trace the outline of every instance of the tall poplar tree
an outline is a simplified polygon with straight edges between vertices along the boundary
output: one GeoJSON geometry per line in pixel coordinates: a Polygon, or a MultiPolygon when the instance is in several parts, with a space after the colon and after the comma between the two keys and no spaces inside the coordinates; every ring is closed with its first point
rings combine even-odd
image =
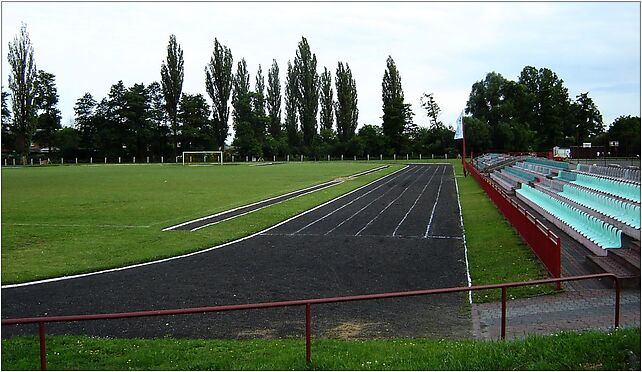
{"type": "Polygon", "coordinates": [[[259,63],[257,74],[255,80],[255,93],[257,94],[256,99],[255,111],[261,115],[265,115],[265,80],[262,71],[261,65],[259,63]]]}
{"type": "Polygon", "coordinates": [[[274,60],[268,74],[268,81],[266,102],[268,111],[269,121],[269,133],[274,138],[279,138],[281,135],[281,89],[279,77],[279,68],[276,60],[274,60]]]}
{"type": "Polygon", "coordinates": [[[228,135],[229,127],[228,123],[229,115],[229,110],[228,103],[232,89],[232,66],[233,60],[231,50],[227,47],[221,45],[215,38],[214,51],[209,64],[205,67],[206,77],[206,89],[213,102],[212,106],[213,118],[213,125],[217,143],[220,150],[224,150],[225,141],[228,135]]]}
{"type": "Polygon", "coordinates": [[[25,24],[22,24],[20,32],[9,45],[8,61],[10,66],[9,87],[12,93],[13,127],[19,139],[19,150],[22,155],[24,164],[29,153],[31,143],[36,130],[35,111],[35,107],[33,101],[35,93],[36,73],[36,67],[34,59],[34,49],[31,43],[25,24]]]}
{"type": "Polygon", "coordinates": [[[165,100],[166,111],[170,120],[173,140],[173,151],[175,157],[177,155],[178,131],[178,126],[177,113],[179,101],[181,97],[184,74],[184,68],[183,51],[177,42],[175,35],[171,34],[167,50],[167,59],[162,63],[161,70],[161,81],[162,89],[165,100]]]}
{"type": "Polygon", "coordinates": [[[349,65],[339,62],[337,68],[335,80],[337,95],[337,101],[335,104],[335,109],[337,124],[337,131],[339,139],[345,142],[351,139],[355,134],[357,126],[358,117],[357,96],[356,83],[352,76],[349,65]]]}
{"type": "Polygon", "coordinates": [[[285,128],[288,139],[288,144],[291,149],[296,146],[298,146],[299,138],[298,134],[297,111],[297,80],[298,80],[296,71],[289,60],[288,62],[285,95],[285,128]]]}
{"type": "Polygon", "coordinates": [[[312,54],[306,38],[302,36],[302,40],[299,42],[294,63],[294,67],[297,77],[297,103],[304,144],[308,146],[312,145],[317,133],[317,117],[319,98],[319,76],[317,72],[317,62],[316,55],[312,54]]]}
{"type": "Polygon", "coordinates": [[[397,153],[402,150],[405,142],[404,134],[412,125],[412,112],[409,104],[404,104],[404,95],[401,83],[401,78],[394,61],[390,55],[387,60],[387,68],[384,74],[382,85],[383,117],[382,129],[389,142],[391,149],[397,153]]]}
{"type": "Polygon", "coordinates": [[[320,130],[333,130],[333,98],[332,79],[330,71],[324,66],[324,71],[320,77],[320,130]]]}

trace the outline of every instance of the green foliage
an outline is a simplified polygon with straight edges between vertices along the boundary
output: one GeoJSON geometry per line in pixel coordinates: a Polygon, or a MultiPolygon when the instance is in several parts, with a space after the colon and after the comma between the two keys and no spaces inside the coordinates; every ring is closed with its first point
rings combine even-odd
{"type": "Polygon", "coordinates": [[[296,73],[296,99],[304,146],[312,146],[317,134],[317,116],[319,100],[319,76],[317,72],[317,62],[316,55],[312,53],[306,38],[302,36],[302,40],[299,42],[294,63],[293,68],[296,73]]]}
{"type": "Polygon", "coordinates": [[[390,55],[387,60],[387,68],[384,74],[382,85],[383,117],[382,131],[387,138],[390,149],[387,153],[393,152],[398,154],[404,152],[407,148],[408,136],[413,126],[412,118],[413,114],[409,104],[404,103],[404,96],[401,84],[401,78],[393,59],[390,55]]]}
{"type": "Polygon", "coordinates": [[[441,110],[434,97],[433,93],[428,94],[424,93],[420,99],[421,105],[426,111],[429,119],[430,127],[436,127],[443,126],[443,123],[438,119],[441,112],[441,110]]]}
{"type": "Polygon", "coordinates": [[[324,67],[324,71],[321,75],[320,80],[320,130],[333,130],[333,98],[332,79],[330,71],[328,71],[327,67],[324,67]]]}
{"type": "Polygon", "coordinates": [[[468,116],[464,118],[466,144],[468,150],[472,153],[482,153],[493,147],[492,146],[490,128],[487,122],[481,120],[473,116],[469,117],[468,116]]]}
{"type": "Polygon", "coordinates": [[[228,103],[232,89],[232,67],[233,59],[231,51],[228,47],[220,44],[215,37],[214,49],[213,54],[209,63],[206,68],[206,90],[213,102],[212,106],[214,131],[219,149],[223,149],[228,135],[229,125],[228,126],[229,112],[228,103]]]}
{"type": "Polygon", "coordinates": [[[576,97],[576,101],[571,103],[570,109],[571,111],[571,116],[575,125],[575,143],[577,144],[585,142],[590,138],[598,135],[604,132],[602,116],[596,105],[590,97],[588,97],[588,93],[581,93],[576,97]]]}
{"type": "Polygon", "coordinates": [[[281,137],[281,89],[279,77],[279,67],[276,60],[274,60],[268,74],[267,99],[268,116],[270,120],[269,129],[269,134],[276,139],[281,137]]]}
{"type": "Polygon", "coordinates": [[[55,75],[46,72],[42,70],[38,70],[36,77],[34,91],[34,98],[33,103],[36,110],[36,122],[37,130],[33,138],[42,145],[45,145],[51,152],[54,146],[56,131],[61,128],[61,113],[57,107],[59,99],[55,82],[55,75]]]}
{"type": "Polygon", "coordinates": [[[640,155],[640,126],[641,128],[640,117],[633,117],[628,115],[616,118],[609,128],[608,131],[608,139],[611,141],[619,141],[619,146],[618,151],[620,155],[640,155]]]}
{"type": "Polygon", "coordinates": [[[29,152],[31,142],[36,131],[37,125],[35,118],[37,108],[34,102],[37,75],[35,62],[33,57],[34,49],[31,43],[25,24],[23,22],[20,32],[9,45],[8,61],[10,68],[10,74],[8,79],[9,87],[11,91],[13,119],[13,126],[12,131],[17,135],[17,150],[22,154],[24,162],[29,152]]]}
{"type": "Polygon", "coordinates": [[[12,131],[12,122],[11,111],[9,108],[7,101],[10,96],[10,94],[4,90],[4,87],[2,87],[1,95],[2,99],[2,110],[1,114],[2,124],[1,140],[3,149],[11,151],[15,150],[15,135],[12,131]]]}
{"type": "Polygon", "coordinates": [[[55,133],[55,142],[59,148],[59,154],[64,158],[72,158],[77,155],[76,151],[80,145],[81,141],[81,137],[80,132],[73,128],[65,127],[55,133]]]}
{"type": "Polygon", "coordinates": [[[210,108],[205,98],[200,94],[195,95],[183,94],[179,103],[179,108],[177,118],[180,125],[181,131],[180,139],[182,151],[187,151],[210,150],[216,143],[210,118],[210,108]]]}
{"type": "MultiPolygon", "coordinates": [[[[58,370],[535,370],[639,370],[640,346],[640,328],[611,331],[564,332],[548,336],[532,336],[510,341],[438,340],[418,338],[401,338],[370,340],[352,340],[312,339],[312,368],[305,366],[305,342],[301,339],[205,340],[175,339],[112,339],[82,336],[48,336],[48,367],[58,370]]],[[[10,370],[38,370],[38,337],[16,337],[3,341],[3,368],[10,370]]]]}
{"type": "Polygon", "coordinates": [[[335,110],[337,121],[337,132],[339,139],[343,142],[349,142],[355,134],[358,122],[358,115],[356,83],[352,75],[349,65],[338,62],[335,79],[335,83],[337,92],[337,101],[335,104],[335,110]]]}
{"type": "Polygon", "coordinates": [[[175,35],[171,34],[167,49],[167,56],[161,67],[161,80],[162,90],[165,102],[165,108],[171,124],[174,155],[176,155],[178,138],[178,105],[181,98],[184,75],[184,67],[183,50],[177,42],[175,35]]]}
{"type": "Polygon", "coordinates": [[[297,81],[298,79],[296,70],[288,60],[285,95],[285,129],[288,141],[288,144],[291,149],[299,145],[299,131],[297,119],[297,81]]]}

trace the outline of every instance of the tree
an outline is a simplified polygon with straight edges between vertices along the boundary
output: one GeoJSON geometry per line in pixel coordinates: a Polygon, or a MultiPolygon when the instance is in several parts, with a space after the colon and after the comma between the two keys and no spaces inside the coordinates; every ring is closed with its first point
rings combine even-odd
{"type": "MultiPolygon", "coordinates": [[[[176,144],[173,139],[173,133],[171,129],[171,123],[168,128],[169,115],[166,109],[167,105],[164,96],[162,86],[157,82],[152,82],[147,88],[148,102],[149,106],[148,111],[148,117],[152,138],[150,145],[152,153],[160,156],[164,156],[174,154],[176,150],[176,144]],[[172,149],[171,153],[167,151],[171,145],[172,149]]],[[[176,126],[180,131],[180,122],[176,126]]],[[[177,117],[178,120],[178,112],[177,117]]]]}
{"type": "Polygon", "coordinates": [[[123,113],[125,120],[125,130],[126,136],[121,140],[127,146],[129,156],[138,156],[141,160],[148,151],[148,144],[152,134],[149,118],[149,100],[147,88],[142,84],[135,84],[124,93],[125,105],[123,113]]]}
{"type": "Polygon", "coordinates": [[[125,115],[127,103],[126,96],[127,90],[122,81],[111,86],[108,96],[102,99],[96,108],[95,114],[97,131],[96,140],[97,147],[102,150],[105,155],[114,156],[124,156],[128,154],[128,144],[130,136],[126,125],[127,119],[125,115]]]}
{"type": "Polygon", "coordinates": [[[167,56],[166,61],[163,61],[161,68],[161,79],[162,91],[164,96],[166,112],[170,120],[173,140],[173,147],[174,157],[177,153],[177,134],[178,130],[177,115],[177,107],[181,96],[184,77],[184,68],[183,51],[177,42],[175,35],[171,34],[167,49],[167,56]]]}
{"type": "Polygon", "coordinates": [[[54,75],[41,70],[38,70],[35,82],[33,105],[36,110],[36,117],[35,117],[37,129],[36,136],[39,141],[47,146],[50,152],[53,150],[53,144],[56,131],[61,128],[61,114],[57,106],[59,99],[56,88],[54,75]]]}
{"type": "Polygon", "coordinates": [[[279,76],[279,68],[276,60],[274,60],[268,74],[267,101],[267,105],[269,120],[269,133],[274,138],[279,138],[281,135],[281,90],[279,76]]]}
{"type": "Polygon", "coordinates": [[[360,128],[358,132],[357,137],[362,143],[364,148],[364,152],[373,156],[377,156],[380,154],[384,154],[387,152],[386,143],[387,141],[380,126],[370,125],[367,124],[360,128]]]}
{"type": "Polygon", "coordinates": [[[212,123],[210,119],[210,108],[205,98],[200,94],[193,95],[187,94],[183,94],[179,103],[178,117],[181,128],[181,146],[184,151],[188,151],[209,150],[216,142],[213,136],[212,123]]]}
{"type": "Polygon", "coordinates": [[[288,140],[288,144],[291,150],[299,144],[299,139],[297,117],[297,80],[298,80],[296,71],[288,60],[285,95],[285,128],[288,140]]]}
{"type": "Polygon", "coordinates": [[[75,125],[80,138],[80,146],[92,153],[96,146],[96,137],[98,130],[96,125],[97,121],[95,117],[95,112],[97,103],[90,93],[85,93],[82,97],[77,100],[74,107],[75,117],[75,125]]]}
{"type": "Polygon", "coordinates": [[[224,149],[226,139],[228,135],[229,127],[228,123],[229,115],[229,110],[228,103],[232,88],[232,66],[233,60],[231,50],[227,47],[222,45],[215,39],[214,51],[210,61],[206,69],[206,90],[213,102],[212,106],[214,131],[216,136],[217,144],[220,150],[224,149]]]}
{"type": "Polygon", "coordinates": [[[640,117],[627,115],[616,118],[607,131],[609,141],[619,141],[618,155],[640,155],[640,138],[641,122],[640,117]]]}
{"type": "Polygon", "coordinates": [[[333,124],[333,100],[332,79],[330,71],[324,67],[324,71],[320,77],[320,126],[321,130],[332,130],[333,124]]]}
{"type": "Polygon", "coordinates": [[[404,148],[407,137],[406,136],[411,130],[413,125],[412,118],[413,114],[409,104],[405,104],[403,90],[401,84],[401,78],[394,61],[390,55],[387,60],[387,68],[384,74],[382,83],[383,119],[382,129],[384,134],[388,140],[391,148],[394,153],[400,153],[404,148]]]}
{"type": "Polygon", "coordinates": [[[4,87],[2,87],[1,95],[2,101],[1,113],[2,121],[2,134],[1,132],[2,145],[1,143],[3,149],[13,150],[15,147],[15,136],[12,130],[11,112],[9,108],[7,100],[10,98],[10,94],[4,90],[4,87]]]}
{"type": "Polygon", "coordinates": [[[265,81],[262,73],[262,69],[260,63],[259,65],[255,81],[255,90],[257,102],[256,101],[255,111],[261,114],[261,115],[265,115],[265,81]]]}
{"type": "Polygon", "coordinates": [[[424,93],[420,99],[421,105],[426,111],[429,119],[430,127],[434,128],[443,126],[443,123],[439,120],[439,116],[441,112],[441,110],[434,97],[433,93],[428,94],[424,93]]]}
{"type": "Polygon", "coordinates": [[[578,144],[585,142],[589,137],[593,137],[604,132],[602,116],[599,110],[591,98],[588,97],[588,93],[582,93],[577,96],[575,101],[571,103],[570,107],[575,129],[575,143],[578,144]]]}
{"type": "Polygon", "coordinates": [[[311,53],[307,38],[303,37],[299,43],[294,62],[294,69],[296,72],[297,100],[297,104],[304,144],[308,147],[312,145],[317,133],[317,118],[319,95],[319,76],[317,72],[317,62],[316,55],[311,53]]]}
{"type": "Polygon", "coordinates": [[[15,37],[13,42],[9,43],[9,48],[8,61],[10,66],[9,87],[12,93],[13,126],[19,142],[19,150],[23,157],[23,163],[26,163],[26,157],[28,156],[32,139],[36,129],[35,110],[33,103],[35,92],[36,67],[33,55],[34,51],[25,24],[22,24],[19,36],[15,37]]]}
{"type": "Polygon", "coordinates": [[[335,110],[337,125],[337,131],[340,141],[347,142],[355,135],[358,121],[357,93],[356,88],[356,83],[352,76],[349,65],[338,62],[335,78],[335,83],[337,94],[337,101],[335,104],[335,110]]]}
{"type": "Polygon", "coordinates": [[[242,155],[259,157],[262,156],[262,144],[257,137],[256,132],[254,127],[256,111],[253,106],[258,101],[255,93],[250,91],[249,75],[245,58],[237,63],[237,69],[234,78],[234,87],[232,99],[232,104],[234,109],[233,116],[235,135],[233,143],[242,155]]]}

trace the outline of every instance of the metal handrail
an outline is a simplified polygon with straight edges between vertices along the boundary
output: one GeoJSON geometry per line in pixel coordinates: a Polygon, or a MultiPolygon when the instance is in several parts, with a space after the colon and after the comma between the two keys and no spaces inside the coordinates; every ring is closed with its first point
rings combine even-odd
{"type": "Polygon", "coordinates": [[[47,370],[46,358],[45,323],[117,319],[174,315],[259,309],[298,306],[305,306],[306,326],[306,362],[309,366],[311,362],[311,306],[321,304],[361,301],[378,299],[395,298],[442,294],[482,290],[501,289],[502,297],[501,338],[505,340],[506,332],[506,289],[508,288],[553,283],[558,284],[564,282],[603,278],[610,278],[614,280],[616,294],[614,328],[619,327],[620,298],[620,284],[618,278],[613,274],[606,273],[559,278],[554,278],[521,282],[514,282],[466,287],[457,287],[374,294],[285,301],[217,306],[131,312],[81,315],[53,316],[2,319],[1,325],[39,324],[40,352],[41,370],[47,370]]]}

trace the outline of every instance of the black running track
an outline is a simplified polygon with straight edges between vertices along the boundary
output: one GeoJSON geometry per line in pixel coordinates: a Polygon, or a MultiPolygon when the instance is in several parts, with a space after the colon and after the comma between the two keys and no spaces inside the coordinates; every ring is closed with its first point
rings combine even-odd
{"type": "MultiPolygon", "coordinates": [[[[2,318],[121,312],[250,303],[377,293],[458,286],[467,286],[464,249],[452,165],[410,165],[410,166],[252,238],[201,254],[145,266],[73,279],[20,287],[2,289],[2,318]]],[[[319,337],[398,337],[411,336],[463,337],[470,334],[471,326],[466,293],[334,304],[312,306],[313,335],[319,337]]],[[[82,334],[117,337],[159,337],[164,336],[210,338],[283,337],[304,335],[304,307],[144,318],[49,324],[46,329],[49,334],[82,334]]],[[[37,325],[3,326],[2,337],[37,332],[37,325]]]]}

